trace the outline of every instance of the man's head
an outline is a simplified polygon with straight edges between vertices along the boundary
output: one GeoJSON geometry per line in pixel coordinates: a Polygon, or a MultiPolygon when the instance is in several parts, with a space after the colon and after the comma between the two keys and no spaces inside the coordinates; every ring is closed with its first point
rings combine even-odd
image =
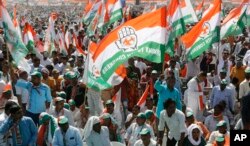
{"type": "Polygon", "coordinates": [[[153,98],[149,97],[147,97],[146,100],[145,106],[149,109],[153,109],[153,98]]]}
{"type": "Polygon", "coordinates": [[[52,74],[52,75],[54,79],[58,79],[60,75],[60,73],[57,69],[53,69],[52,74]]]}
{"type": "Polygon", "coordinates": [[[248,81],[250,78],[250,68],[248,66],[245,70],[245,77],[248,81]]]}
{"type": "Polygon", "coordinates": [[[43,77],[43,79],[47,79],[49,76],[49,70],[46,68],[42,68],[41,72],[43,77]]]}
{"type": "Polygon", "coordinates": [[[174,76],[168,76],[167,79],[167,85],[168,89],[173,90],[175,85],[176,80],[174,76]]]}
{"type": "Polygon", "coordinates": [[[171,68],[175,68],[176,65],[176,61],[173,59],[171,59],[169,63],[169,65],[171,68]]]}
{"type": "Polygon", "coordinates": [[[65,102],[63,98],[61,97],[57,97],[54,99],[55,103],[55,109],[59,111],[63,109],[64,107],[64,102],[65,102]]]}
{"type": "Polygon", "coordinates": [[[193,112],[188,111],[186,114],[186,121],[187,125],[190,125],[194,123],[195,122],[195,118],[194,117],[193,112]]]}
{"type": "Polygon", "coordinates": [[[227,125],[226,121],[222,120],[223,121],[219,121],[219,124],[218,122],[216,126],[219,132],[219,133],[224,134],[227,132],[227,125]]]}
{"type": "Polygon", "coordinates": [[[41,82],[42,74],[39,72],[38,71],[34,71],[31,75],[31,82],[36,86],[38,86],[41,82]]]}
{"type": "Polygon", "coordinates": [[[224,51],[223,49],[222,56],[223,60],[224,60],[228,59],[229,55],[229,51],[225,49],[224,51]]]}
{"type": "Polygon", "coordinates": [[[111,115],[109,113],[105,113],[101,116],[103,120],[103,123],[101,123],[105,126],[110,127],[108,126],[112,123],[111,119],[111,115]]]}
{"type": "Polygon", "coordinates": [[[90,117],[86,125],[88,125],[89,122],[91,122],[93,126],[93,131],[97,132],[98,133],[102,132],[101,131],[101,129],[100,118],[96,116],[91,116],[93,117],[90,117]]]}
{"type": "Polygon", "coordinates": [[[68,120],[68,118],[64,116],[60,116],[58,119],[58,125],[63,132],[66,133],[69,127],[68,120]]]}
{"type": "Polygon", "coordinates": [[[10,114],[13,119],[13,121],[18,121],[23,117],[23,113],[21,107],[18,105],[13,105],[11,106],[9,112],[10,110],[10,114]]]}
{"type": "Polygon", "coordinates": [[[138,115],[140,111],[140,106],[136,105],[135,105],[132,110],[132,112],[134,115],[138,115]]]}
{"type": "Polygon", "coordinates": [[[228,83],[226,79],[222,79],[220,85],[220,90],[223,91],[224,91],[224,90],[227,86],[228,83]]]}
{"type": "Polygon", "coordinates": [[[145,124],[146,120],[146,115],[143,113],[139,113],[137,116],[136,121],[139,126],[141,126],[145,124]]]}
{"type": "Polygon", "coordinates": [[[114,104],[112,100],[107,100],[106,103],[107,112],[110,114],[112,114],[114,110],[114,104]]]}
{"type": "Polygon", "coordinates": [[[240,59],[239,58],[236,62],[236,68],[239,68],[237,69],[241,68],[243,64],[242,65],[242,60],[240,59]]]}
{"type": "Polygon", "coordinates": [[[141,139],[142,140],[144,144],[149,144],[150,142],[151,137],[150,132],[151,131],[147,128],[143,128],[140,133],[141,139]]]}
{"type": "Polygon", "coordinates": [[[27,80],[28,78],[28,73],[26,71],[22,70],[20,70],[18,74],[20,76],[18,77],[24,80],[27,80]]]}
{"type": "Polygon", "coordinates": [[[36,57],[34,57],[33,62],[34,67],[39,67],[40,65],[40,59],[36,57]]]}
{"type": "Polygon", "coordinates": [[[175,101],[171,100],[173,99],[169,99],[165,101],[164,104],[164,108],[167,112],[168,116],[170,117],[174,114],[176,109],[176,105],[175,101]]]}
{"type": "Polygon", "coordinates": [[[205,81],[207,77],[207,73],[206,73],[202,71],[198,74],[197,78],[198,78],[200,82],[204,82],[205,81]]]}
{"type": "Polygon", "coordinates": [[[10,100],[6,102],[4,109],[5,114],[9,116],[11,107],[14,105],[19,105],[15,102],[10,100]]]}
{"type": "Polygon", "coordinates": [[[74,100],[72,99],[71,98],[68,102],[69,106],[70,106],[70,110],[73,111],[75,110],[76,106],[76,104],[74,100]]]}
{"type": "Polygon", "coordinates": [[[214,116],[216,117],[221,115],[224,110],[224,108],[222,104],[218,104],[214,106],[214,116]]]}
{"type": "Polygon", "coordinates": [[[48,113],[44,112],[42,112],[39,116],[39,121],[40,125],[49,125],[49,120],[50,122],[51,117],[48,113]]]}

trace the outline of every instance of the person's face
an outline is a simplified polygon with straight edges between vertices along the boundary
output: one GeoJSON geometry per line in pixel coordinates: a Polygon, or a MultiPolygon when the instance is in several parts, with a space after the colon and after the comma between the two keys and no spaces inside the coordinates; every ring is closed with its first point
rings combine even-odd
{"type": "Polygon", "coordinates": [[[242,62],[237,62],[236,65],[237,68],[240,68],[242,66],[242,62]]]}
{"type": "Polygon", "coordinates": [[[228,58],[229,56],[229,52],[225,51],[226,52],[223,52],[222,56],[224,60],[228,58]]]}
{"type": "Polygon", "coordinates": [[[227,131],[227,127],[225,126],[222,126],[218,127],[218,129],[221,134],[225,134],[227,131]]]}
{"type": "Polygon", "coordinates": [[[101,124],[99,123],[97,123],[93,125],[93,130],[98,133],[100,133],[101,129],[101,124]]]}
{"type": "Polygon", "coordinates": [[[152,109],[153,107],[153,100],[151,99],[147,99],[146,102],[146,106],[148,109],[152,109]]]}
{"type": "Polygon", "coordinates": [[[169,107],[167,109],[167,113],[169,117],[173,116],[171,115],[174,114],[176,109],[176,105],[174,104],[173,104],[169,105],[169,107]]]}
{"type": "Polygon", "coordinates": [[[222,72],[220,74],[220,78],[223,79],[227,78],[226,77],[226,73],[222,72]]]}
{"type": "Polygon", "coordinates": [[[193,123],[194,123],[194,116],[189,116],[191,117],[187,117],[186,120],[187,124],[190,125],[193,123]]]}
{"type": "Polygon", "coordinates": [[[5,98],[3,99],[8,99],[6,100],[11,99],[11,92],[4,92],[2,96],[5,98]]]}
{"type": "Polygon", "coordinates": [[[217,116],[221,114],[222,112],[220,108],[216,107],[214,109],[214,116],[217,116]]]}
{"type": "Polygon", "coordinates": [[[17,121],[21,119],[23,115],[22,110],[23,109],[18,109],[20,110],[16,111],[16,113],[11,115],[12,116],[14,121],[17,121]]]}
{"type": "Polygon", "coordinates": [[[171,61],[170,64],[171,68],[174,68],[176,66],[176,62],[175,61],[171,61]]]}
{"type": "Polygon", "coordinates": [[[175,82],[175,78],[171,78],[167,80],[167,87],[172,90],[173,88],[174,90],[175,82]]]}
{"type": "Polygon", "coordinates": [[[109,118],[103,120],[104,124],[103,122],[104,126],[109,126],[111,123],[111,119],[109,118]]]}
{"type": "Polygon", "coordinates": [[[194,129],[193,128],[192,135],[194,140],[197,141],[198,141],[200,136],[200,132],[198,128],[194,129]]]}
{"type": "Polygon", "coordinates": [[[134,115],[138,115],[140,111],[139,108],[135,107],[134,107],[132,111],[132,112],[134,115]]]}
{"type": "Polygon", "coordinates": [[[75,110],[75,105],[70,105],[70,110],[73,111],[75,110]]]}
{"type": "Polygon", "coordinates": [[[42,125],[49,125],[49,123],[50,119],[48,119],[42,123],[44,124],[42,125]]]}
{"type": "Polygon", "coordinates": [[[47,79],[49,75],[46,73],[42,72],[42,75],[44,79],[47,79]]]}
{"type": "Polygon", "coordinates": [[[111,114],[113,113],[114,109],[114,105],[112,104],[108,104],[107,106],[106,104],[107,110],[107,112],[111,114]]]}
{"type": "Polygon", "coordinates": [[[147,119],[137,117],[136,120],[137,124],[140,126],[144,125],[144,124],[146,120],[147,119]]]}
{"type": "Polygon", "coordinates": [[[52,74],[54,79],[58,79],[59,77],[59,73],[54,73],[52,74]]]}
{"type": "Polygon", "coordinates": [[[63,109],[64,105],[64,101],[58,101],[57,103],[56,101],[55,107],[56,105],[56,109],[60,110],[63,109]]]}
{"type": "Polygon", "coordinates": [[[68,127],[69,129],[69,124],[67,123],[65,124],[58,124],[60,128],[63,132],[67,132],[68,127]]]}
{"type": "Polygon", "coordinates": [[[39,85],[41,82],[41,78],[40,78],[36,76],[32,76],[31,78],[31,82],[35,85],[39,85]]]}
{"type": "Polygon", "coordinates": [[[141,140],[145,143],[149,142],[151,137],[151,135],[149,134],[145,134],[147,135],[141,135],[141,140]]]}

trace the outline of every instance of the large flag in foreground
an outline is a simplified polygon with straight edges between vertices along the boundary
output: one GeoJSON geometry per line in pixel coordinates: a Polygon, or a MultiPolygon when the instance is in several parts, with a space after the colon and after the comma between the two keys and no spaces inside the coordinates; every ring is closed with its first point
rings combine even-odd
{"type": "Polygon", "coordinates": [[[88,87],[98,91],[110,88],[113,86],[120,84],[126,76],[126,69],[124,66],[124,65],[119,66],[113,74],[111,80],[107,81],[107,82],[103,80],[100,76],[100,74],[94,65],[92,57],[95,52],[97,48],[97,44],[93,42],[90,42],[89,47],[89,51],[85,64],[84,77],[84,82],[87,86],[88,87]]]}
{"type": "Polygon", "coordinates": [[[235,8],[232,10],[230,12],[227,16],[223,21],[221,26],[220,37],[221,39],[232,35],[237,35],[241,34],[243,29],[245,26],[243,20],[244,17],[246,13],[245,14],[247,6],[248,5],[244,5],[244,2],[249,0],[244,0],[242,4],[239,7],[235,8]]]}
{"type": "Polygon", "coordinates": [[[214,5],[211,9],[188,33],[184,35],[181,39],[187,50],[186,49],[187,55],[188,61],[197,57],[201,54],[208,49],[212,47],[212,44],[219,41],[220,40],[219,35],[220,37],[220,18],[221,4],[221,0],[214,0],[214,5]]]}
{"type": "Polygon", "coordinates": [[[18,67],[22,67],[22,69],[24,69],[28,72],[30,72],[30,67],[28,63],[26,62],[25,58],[28,53],[28,50],[22,41],[18,32],[15,28],[10,16],[5,7],[3,5],[1,0],[0,3],[0,20],[2,24],[4,31],[4,37],[6,41],[9,51],[12,56],[12,57],[18,66],[18,67]]]}
{"type": "Polygon", "coordinates": [[[93,56],[95,68],[100,71],[100,76],[106,81],[110,80],[110,78],[116,69],[127,60],[135,56],[143,58],[153,62],[159,63],[163,61],[164,50],[166,43],[166,6],[153,12],[142,15],[123,24],[118,27],[106,36],[100,43],[96,51],[93,56]]]}

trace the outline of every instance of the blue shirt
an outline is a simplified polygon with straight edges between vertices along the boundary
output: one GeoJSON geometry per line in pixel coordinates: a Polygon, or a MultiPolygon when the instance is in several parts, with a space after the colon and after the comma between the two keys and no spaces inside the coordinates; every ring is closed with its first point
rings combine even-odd
{"type": "Polygon", "coordinates": [[[213,108],[215,108],[213,107],[219,103],[224,100],[226,103],[226,108],[229,109],[233,110],[234,108],[234,97],[233,97],[234,95],[232,90],[228,87],[227,87],[222,91],[221,92],[220,85],[215,86],[212,90],[211,96],[210,97],[210,101],[213,108]]]}
{"type": "MultiPolygon", "coordinates": [[[[63,140],[64,138],[65,140],[65,142],[66,146],[83,146],[83,144],[81,136],[79,130],[77,128],[70,126],[69,127],[64,135],[63,134],[63,133],[59,127],[56,130],[54,134],[52,145],[55,146],[65,146],[63,140]]],[[[97,140],[98,142],[98,139],[97,140]]]]}
{"type": "MultiPolygon", "coordinates": [[[[22,143],[21,145],[17,145],[15,140],[15,136],[16,136],[13,131],[12,135],[13,145],[14,146],[34,146],[36,145],[37,135],[37,128],[34,123],[32,119],[28,117],[23,116],[21,120],[20,120],[18,124],[19,126],[19,130],[21,135],[22,143]]],[[[13,125],[13,121],[12,118],[8,117],[3,123],[0,127],[0,134],[4,134],[3,135],[7,133],[13,125]]]]}
{"type": "Polygon", "coordinates": [[[179,91],[175,88],[171,92],[168,88],[167,85],[165,85],[161,84],[161,81],[157,80],[155,83],[154,88],[158,91],[159,95],[158,101],[157,105],[156,114],[158,118],[160,117],[160,113],[164,108],[164,106],[163,105],[166,100],[170,99],[174,100],[176,104],[176,108],[179,110],[182,110],[182,105],[179,91]]]}
{"type": "Polygon", "coordinates": [[[33,86],[34,85],[30,82],[25,82],[18,80],[16,84],[16,86],[27,89],[29,93],[29,98],[27,110],[28,111],[35,114],[38,114],[46,111],[46,106],[45,102],[51,102],[52,98],[51,94],[51,90],[50,89],[46,84],[42,83],[37,87],[33,86]]]}

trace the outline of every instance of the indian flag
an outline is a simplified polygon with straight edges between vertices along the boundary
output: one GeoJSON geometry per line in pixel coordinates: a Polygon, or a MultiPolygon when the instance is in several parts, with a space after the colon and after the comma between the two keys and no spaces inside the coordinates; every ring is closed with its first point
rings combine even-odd
{"type": "Polygon", "coordinates": [[[198,20],[196,14],[192,5],[190,1],[191,0],[182,0],[180,4],[181,6],[181,10],[185,24],[189,24],[193,23],[198,22],[198,20]]]}
{"type": "Polygon", "coordinates": [[[90,23],[87,28],[87,35],[90,36],[94,36],[98,25],[99,19],[101,16],[102,9],[102,5],[100,5],[97,12],[96,12],[94,17],[90,23]]]}
{"type": "Polygon", "coordinates": [[[21,30],[18,20],[16,14],[17,13],[16,9],[16,5],[14,6],[13,15],[13,22],[14,26],[16,29],[21,39],[22,39],[21,30]]]}
{"type": "Polygon", "coordinates": [[[11,18],[5,7],[3,5],[2,1],[0,1],[0,19],[3,27],[4,33],[4,37],[6,41],[7,47],[8,48],[10,53],[12,56],[12,57],[18,66],[18,68],[21,68],[28,72],[30,72],[31,69],[29,65],[26,61],[25,58],[29,51],[28,50],[22,41],[20,36],[15,28],[11,18]]]}
{"type": "Polygon", "coordinates": [[[206,16],[201,19],[188,33],[181,37],[181,39],[187,50],[186,49],[186,53],[188,60],[189,60],[193,59],[197,57],[201,54],[208,49],[212,47],[212,44],[219,41],[220,40],[219,36],[220,32],[220,20],[221,4],[221,0],[215,0],[213,8],[208,12],[206,16]]]}
{"type": "Polygon", "coordinates": [[[226,37],[234,35],[238,35],[242,33],[242,29],[243,30],[245,26],[242,20],[243,20],[247,6],[242,4],[242,5],[238,6],[240,7],[235,8],[232,10],[230,12],[227,16],[223,21],[221,25],[220,37],[221,39],[226,37]]]}
{"type": "Polygon", "coordinates": [[[88,10],[84,16],[83,14],[83,22],[88,25],[89,23],[90,25],[90,23],[95,16],[96,13],[99,8],[99,7],[102,3],[101,0],[96,0],[93,5],[90,6],[92,6],[89,10],[89,12],[88,10]]]}
{"type": "Polygon", "coordinates": [[[204,5],[204,1],[206,0],[202,0],[202,2],[198,5],[197,6],[195,9],[195,12],[198,18],[200,19],[202,16],[203,9],[204,5]]]}
{"type": "Polygon", "coordinates": [[[168,42],[166,46],[166,53],[173,57],[174,54],[174,49],[173,51],[174,45],[174,40],[178,37],[185,33],[186,32],[184,19],[183,18],[181,10],[181,7],[179,3],[179,0],[171,0],[170,4],[168,5],[167,14],[167,31],[168,29],[170,33],[168,39],[167,37],[168,42]]]}
{"type": "Polygon", "coordinates": [[[48,51],[46,52],[50,53],[54,50],[55,50],[54,42],[55,36],[55,31],[54,24],[57,18],[57,13],[53,12],[50,14],[49,21],[49,25],[46,31],[45,38],[44,51],[48,51]]]}
{"type": "Polygon", "coordinates": [[[90,42],[89,47],[89,52],[85,63],[84,78],[84,83],[88,86],[86,87],[91,88],[97,91],[98,91],[110,88],[113,86],[120,84],[126,76],[126,68],[122,65],[116,69],[116,70],[112,75],[111,80],[107,81],[109,82],[104,81],[102,77],[100,76],[100,72],[99,72],[94,64],[92,57],[95,52],[97,48],[97,44],[93,43],[95,42],[90,42]]]}
{"type": "Polygon", "coordinates": [[[25,44],[28,50],[33,51],[34,51],[35,47],[34,38],[36,37],[36,33],[32,27],[28,22],[26,22],[23,30],[23,35],[24,33],[23,38],[24,44],[25,44]]]}
{"type": "MultiPolygon", "coordinates": [[[[106,26],[109,20],[108,10],[106,5],[104,1],[102,1],[101,7],[101,11],[99,15],[98,16],[98,22],[97,27],[102,35],[103,34],[106,32],[106,26]]],[[[99,12],[99,9],[98,10],[99,12]]]]}
{"type": "Polygon", "coordinates": [[[166,6],[153,12],[142,15],[136,18],[126,22],[122,25],[119,26],[103,38],[93,56],[94,64],[100,75],[105,81],[109,81],[111,79],[112,75],[117,68],[127,60],[135,56],[143,58],[153,62],[159,63],[162,62],[164,54],[164,50],[166,43],[166,6]]]}
{"type": "Polygon", "coordinates": [[[122,19],[123,17],[122,7],[121,0],[108,0],[108,8],[110,16],[109,24],[111,24],[117,21],[122,19]]]}
{"type": "Polygon", "coordinates": [[[63,33],[59,33],[59,45],[60,53],[63,53],[66,57],[68,55],[68,51],[67,51],[66,47],[65,43],[66,44],[64,40],[65,40],[63,36],[63,33]]]}

